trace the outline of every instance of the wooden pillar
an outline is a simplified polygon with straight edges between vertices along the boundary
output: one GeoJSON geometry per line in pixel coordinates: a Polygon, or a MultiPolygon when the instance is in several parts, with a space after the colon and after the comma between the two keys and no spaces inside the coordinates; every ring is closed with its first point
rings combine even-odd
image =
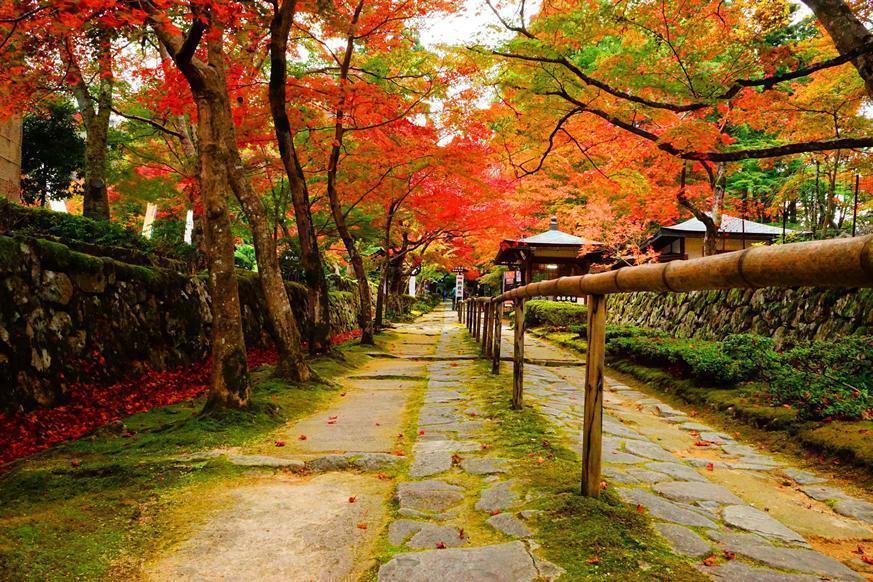
{"type": "Polygon", "coordinates": [[[463,323],[463,304],[462,300],[457,300],[456,306],[458,318],[459,323],[463,323]]]}
{"type": "Polygon", "coordinates": [[[524,357],[524,337],[525,329],[524,306],[524,299],[516,299],[514,303],[515,322],[514,339],[513,370],[513,388],[511,404],[512,409],[518,410],[522,408],[523,404],[523,379],[524,357]]]}
{"type": "Polygon", "coordinates": [[[466,314],[466,324],[469,332],[472,333],[472,314],[473,304],[472,300],[468,300],[466,314]]]}
{"type": "Polygon", "coordinates": [[[600,493],[602,441],[602,415],[605,348],[606,304],[606,295],[589,295],[587,324],[588,344],[586,360],[582,464],[583,462],[582,495],[590,497],[598,497],[600,493]]]}
{"type": "Polygon", "coordinates": [[[492,338],[493,343],[492,356],[492,374],[499,374],[501,343],[501,322],[502,300],[494,303],[493,337],[492,338]]]}
{"type": "Polygon", "coordinates": [[[492,323],[493,311],[493,304],[487,301],[484,305],[484,311],[485,315],[484,320],[484,329],[482,339],[482,346],[481,353],[486,357],[490,358],[491,354],[491,342],[490,340],[493,329],[492,323]]]}

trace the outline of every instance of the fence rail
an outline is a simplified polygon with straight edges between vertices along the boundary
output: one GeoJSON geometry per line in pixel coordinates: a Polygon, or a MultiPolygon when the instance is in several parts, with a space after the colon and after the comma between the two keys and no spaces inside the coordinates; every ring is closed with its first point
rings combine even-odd
{"type": "Polygon", "coordinates": [[[582,493],[595,498],[599,495],[601,479],[603,377],[605,361],[605,335],[607,298],[609,294],[639,292],[678,292],[725,289],[754,289],[768,287],[873,287],[873,235],[861,237],[754,247],[745,250],[689,260],[627,267],[609,272],[562,278],[524,285],[495,297],[477,297],[458,302],[459,321],[466,324],[472,336],[482,343],[482,355],[492,358],[492,373],[499,374],[502,304],[511,300],[514,304],[514,339],[512,409],[520,409],[523,404],[524,342],[525,329],[524,308],[525,300],[533,297],[588,296],[588,347],[586,356],[584,413],[583,418],[582,493]]]}

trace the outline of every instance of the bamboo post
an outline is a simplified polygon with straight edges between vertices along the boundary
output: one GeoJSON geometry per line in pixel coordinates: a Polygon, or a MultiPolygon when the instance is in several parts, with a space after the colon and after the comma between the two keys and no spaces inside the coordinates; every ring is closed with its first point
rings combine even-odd
{"type": "Polygon", "coordinates": [[[491,374],[499,374],[501,350],[501,321],[502,301],[494,301],[494,320],[493,325],[494,329],[493,333],[492,366],[491,374]]]}
{"type": "Polygon", "coordinates": [[[484,328],[482,340],[481,352],[485,357],[490,358],[492,346],[491,345],[491,336],[493,329],[492,323],[493,311],[493,306],[491,302],[485,302],[483,305],[485,314],[484,323],[484,328]]]}
{"type": "Polygon", "coordinates": [[[589,497],[598,497],[600,493],[602,441],[602,415],[605,348],[606,302],[606,295],[590,295],[588,306],[588,344],[586,360],[583,437],[583,455],[582,495],[589,497]]]}
{"type": "Polygon", "coordinates": [[[472,316],[473,304],[472,300],[468,300],[467,306],[466,321],[468,332],[472,333],[472,316]]]}
{"type": "Polygon", "coordinates": [[[514,303],[515,322],[514,339],[513,370],[513,390],[512,395],[511,408],[515,410],[520,410],[523,405],[524,339],[525,328],[524,309],[524,299],[517,299],[514,303]]]}

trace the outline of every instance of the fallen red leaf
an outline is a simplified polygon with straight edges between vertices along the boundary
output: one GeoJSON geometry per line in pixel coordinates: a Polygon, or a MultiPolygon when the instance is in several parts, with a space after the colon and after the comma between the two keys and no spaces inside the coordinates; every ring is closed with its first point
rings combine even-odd
{"type": "Polygon", "coordinates": [[[711,471],[715,470],[714,469],[714,464],[711,462],[706,464],[706,470],[711,471]]]}
{"type": "Polygon", "coordinates": [[[871,557],[867,555],[864,555],[860,556],[861,561],[866,564],[873,565],[873,557],[871,557]]]}
{"type": "Polygon", "coordinates": [[[298,436],[298,440],[303,441],[307,440],[309,438],[304,434],[302,434],[298,436]]]}
{"type": "Polygon", "coordinates": [[[637,512],[640,513],[645,513],[645,509],[641,504],[637,504],[636,509],[637,512]]]}
{"type": "Polygon", "coordinates": [[[70,465],[73,467],[78,467],[81,465],[81,461],[78,459],[73,459],[70,461],[70,465]]]}
{"type": "Polygon", "coordinates": [[[716,561],[716,557],[714,555],[710,555],[702,561],[703,564],[707,566],[711,566],[715,565],[716,561]]]}
{"type": "Polygon", "coordinates": [[[355,503],[357,499],[356,496],[350,496],[348,499],[349,503],[355,503]]]}
{"type": "Polygon", "coordinates": [[[490,511],[490,515],[493,516],[497,515],[501,513],[501,511],[497,509],[490,511]]]}
{"type": "Polygon", "coordinates": [[[728,550],[723,550],[723,554],[726,559],[731,560],[735,559],[737,555],[733,552],[728,550]]]}
{"type": "Polygon", "coordinates": [[[285,442],[280,440],[281,441],[275,441],[275,446],[278,447],[283,447],[285,446],[285,442]]]}
{"type": "Polygon", "coordinates": [[[419,430],[418,433],[419,436],[423,436],[425,433],[425,431],[423,430],[419,430]]]}
{"type": "Polygon", "coordinates": [[[699,440],[694,443],[695,446],[700,447],[706,447],[712,445],[713,443],[709,441],[701,440],[699,440]]]}
{"type": "Polygon", "coordinates": [[[596,565],[600,564],[600,558],[596,556],[586,560],[587,564],[592,565],[596,565]]]}
{"type": "Polygon", "coordinates": [[[852,554],[853,553],[861,555],[865,554],[865,551],[863,547],[859,544],[855,550],[852,550],[852,554]]]}
{"type": "Polygon", "coordinates": [[[366,523],[358,523],[357,526],[358,529],[366,530],[368,527],[366,523]]]}
{"type": "Polygon", "coordinates": [[[439,542],[436,544],[436,548],[439,549],[446,549],[447,545],[443,542],[439,542]]]}

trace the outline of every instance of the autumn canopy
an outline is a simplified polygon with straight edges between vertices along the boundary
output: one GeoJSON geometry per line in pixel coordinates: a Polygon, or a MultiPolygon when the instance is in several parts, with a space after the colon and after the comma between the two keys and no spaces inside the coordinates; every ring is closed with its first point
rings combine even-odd
{"type": "Polygon", "coordinates": [[[141,230],[147,203],[158,207],[155,235],[181,247],[187,211],[194,211],[193,241],[211,286],[214,336],[210,407],[245,406],[250,390],[234,266],[257,270],[279,356],[278,374],[295,381],[310,377],[305,354],[330,350],[329,289],[342,289],[356,294],[361,341],[368,344],[384,322],[389,297],[407,293],[409,277],[449,293],[455,266],[488,273],[500,241],[539,232],[555,214],[564,230],[604,244],[609,264],[651,260],[642,243],[659,227],[694,217],[705,225],[704,251],[713,254],[722,213],[789,227],[809,238],[833,237],[869,226],[873,187],[870,152],[873,147],[873,5],[863,0],[644,0],[511,1],[407,0],[269,0],[246,2],[219,0],[6,0],[0,7],[0,115],[31,121],[68,119],[73,141],[82,141],[76,172],[39,180],[36,168],[26,175],[23,202],[37,205],[66,198],[69,210],[141,230]],[[286,279],[305,285],[310,324],[304,329],[294,317],[285,287],[286,279]],[[451,28],[464,21],[482,22],[479,32],[461,39],[451,28]]]}

